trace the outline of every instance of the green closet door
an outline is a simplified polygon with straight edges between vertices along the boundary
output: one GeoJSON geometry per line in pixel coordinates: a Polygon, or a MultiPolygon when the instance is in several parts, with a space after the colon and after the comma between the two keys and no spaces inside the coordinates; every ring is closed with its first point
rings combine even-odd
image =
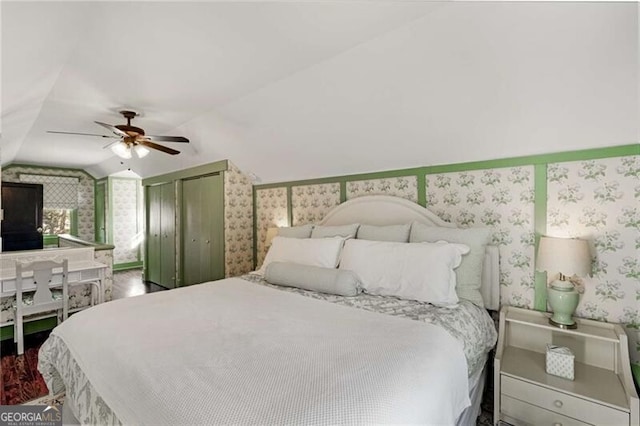
{"type": "Polygon", "coordinates": [[[161,229],[161,219],[162,189],[160,186],[146,187],[147,203],[147,244],[146,259],[147,259],[145,280],[153,282],[157,284],[161,284],[161,255],[162,251],[160,235],[161,229]]]}
{"type": "Polygon", "coordinates": [[[201,214],[204,219],[202,223],[205,239],[201,247],[200,260],[201,258],[201,282],[211,281],[224,278],[224,209],[223,178],[221,174],[217,174],[201,178],[201,214]]]}
{"type": "Polygon", "coordinates": [[[223,203],[223,182],[221,174],[190,179],[183,180],[182,195],[183,257],[183,285],[189,285],[224,278],[223,203]]]}
{"type": "Polygon", "coordinates": [[[159,284],[168,288],[174,288],[176,285],[176,268],[175,231],[175,222],[176,218],[175,211],[175,195],[174,182],[160,185],[161,198],[159,239],[161,248],[160,261],[160,280],[159,284]]]}
{"type": "Polygon", "coordinates": [[[182,247],[183,259],[182,263],[183,267],[183,285],[189,285],[202,282],[200,279],[200,250],[202,226],[201,221],[200,194],[201,180],[197,178],[183,181],[182,190],[182,206],[183,242],[182,247]]]}

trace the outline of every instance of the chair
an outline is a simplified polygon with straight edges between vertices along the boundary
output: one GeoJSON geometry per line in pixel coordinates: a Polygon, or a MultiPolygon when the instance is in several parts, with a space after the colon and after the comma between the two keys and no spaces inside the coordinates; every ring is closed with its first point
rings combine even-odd
{"type": "Polygon", "coordinates": [[[14,322],[14,339],[17,343],[18,351],[18,356],[24,353],[24,339],[23,320],[25,316],[57,310],[62,310],[62,321],[66,320],[68,316],[68,260],[65,259],[61,262],[55,262],[50,260],[40,261],[24,264],[16,261],[16,302],[14,322]],[[60,285],[62,288],[62,299],[58,300],[54,299],[53,295],[50,288],[50,284],[54,275],[54,268],[62,268],[62,277],[60,285]],[[28,279],[30,278],[29,273],[32,273],[33,284],[35,289],[29,285],[26,289],[26,293],[35,290],[31,305],[26,305],[23,296],[28,279]]]}

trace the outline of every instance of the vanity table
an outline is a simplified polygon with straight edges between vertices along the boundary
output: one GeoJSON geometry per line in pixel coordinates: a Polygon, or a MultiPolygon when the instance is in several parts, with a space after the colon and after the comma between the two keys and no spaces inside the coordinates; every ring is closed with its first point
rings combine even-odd
{"type": "MultiPolygon", "coordinates": [[[[0,298],[2,302],[3,318],[1,326],[12,324],[12,317],[6,317],[5,309],[11,309],[16,291],[15,261],[27,263],[44,260],[51,260],[59,262],[64,259],[68,259],[68,280],[70,289],[83,284],[91,284],[91,301],[87,300],[87,303],[72,311],[83,309],[89,305],[105,302],[105,295],[109,294],[106,275],[109,271],[110,265],[95,260],[93,247],[79,247],[77,248],[61,248],[0,253],[0,298]]],[[[62,270],[54,270],[54,275],[49,286],[54,288],[62,284],[62,270]]],[[[32,277],[22,277],[26,292],[36,289],[32,277]]]]}

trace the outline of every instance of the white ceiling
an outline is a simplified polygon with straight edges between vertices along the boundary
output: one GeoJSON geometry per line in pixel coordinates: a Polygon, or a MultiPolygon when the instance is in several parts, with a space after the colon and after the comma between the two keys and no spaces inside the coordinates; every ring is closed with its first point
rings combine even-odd
{"type": "Polygon", "coordinates": [[[14,162],[83,168],[99,177],[129,169],[145,177],[226,158],[269,182],[635,143],[639,142],[638,5],[634,3],[507,3],[388,1],[254,2],[99,2],[2,2],[2,165],[14,162]],[[104,133],[94,120],[115,124],[124,122],[116,112],[126,106],[143,114],[133,122],[151,134],[184,135],[191,144],[166,144],[183,152],[174,157],[154,152],[144,159],[123,162],[103,147],[106,138],[46,134],[46,130],[104,133]]]}

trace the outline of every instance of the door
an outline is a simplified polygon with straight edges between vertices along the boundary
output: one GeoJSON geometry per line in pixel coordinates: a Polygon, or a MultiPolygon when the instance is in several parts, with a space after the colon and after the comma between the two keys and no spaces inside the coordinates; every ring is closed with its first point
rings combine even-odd
{"type": "Polygon", "coordinates": [[[3,182],[1,188],[2,206],[4,214],[2,222],[2,251],[26,250],[43,248],[42,228],[43,224],[43,186],[39,184],[13,183],[3,182]]]}
{"type": "Polygon", "coordinates": [[[154,186],[146,187],[147,215],[145,279],[167,288],[174,288],[176,280],[175,218],[175,201],[174,182],[154,186]]]}
{"type": "Polygon", "coordinates": [[[173,183],[168,183],[160,186],[160,249],[161,253],[160,258],[160,280],[159,284],[168,288],[174,288],[176,285],[176,276],[175,223],[176,219],[175,204],[175,188],[173,183]]]}
{"type": "Polygon", "coordinates": [[[202,221],[200,204],[201,192],[201,179],[196,178],[184,180],[182,184],[182,206],[183,242],[182,249],[183,285],[189,285],[201,282],[200,265],[200,247],[202,239],[202,221]]]}
{"type": "Polygon", "coordinates": [[[147,203],[147,207],[146,211],[147,217],[147,243],[146,258],[147,262],[145,266],[146,271],[145,276],[146,280],[157,284],[161,284],[161,255],[162,251],[160,242],[161,198],[161,190],[160,186],[146,187],[147,203]]]}
{"type": "Polygon", "coordinates": [[[223,187],[222,174],[216,174],[183,181],[182,191],[183,247],[183,285],[189,285],[224,278],[224,224],[223,214],[224,210],[223,187]]]}

